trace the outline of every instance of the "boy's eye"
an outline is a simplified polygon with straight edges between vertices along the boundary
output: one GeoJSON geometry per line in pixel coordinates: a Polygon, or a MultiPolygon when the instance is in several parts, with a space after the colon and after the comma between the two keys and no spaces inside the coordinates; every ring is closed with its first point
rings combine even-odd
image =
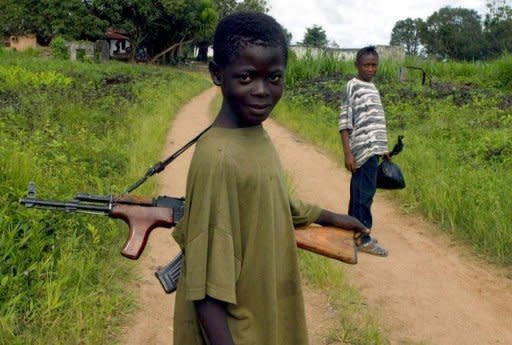
{"type": "Polygon", "coordinates": [[[238,78],[241,82],[246,83],[250,82],[251,81],[251,77],[249,73],[243,73],[239,75],[238,78]]]}
{"type": "Polygon", "coordinates": [[[269,79],[271,83],[279,83],[281,81],[282,77],[282,75],[278,74],[277,74],[270,76],[270,78],[269,79]]]}

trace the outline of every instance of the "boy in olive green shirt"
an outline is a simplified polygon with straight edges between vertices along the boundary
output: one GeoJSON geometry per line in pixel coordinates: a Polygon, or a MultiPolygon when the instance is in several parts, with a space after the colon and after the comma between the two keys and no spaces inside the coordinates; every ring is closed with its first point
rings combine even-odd
{"type": "Polygon", "coordinates": [[[284,88],[283,78],[287,60],[287,43],[281,27],[274,19],[264,14],[247,12],[234,14],[224,18],[218,25],[214,39],[214,59],[209,68],[214,84],[221,87],[223,98],[221,109],[211,129],[198,141],[187,179],[185,214],[173,234],[184,253],[184,261],[176,295],[174,323],[174,345],[216,344],[293,345],[308,344],[301,285],[297,261],[294,226],[311,224],[331,225],[366,233],[366,228],[354,218],[330,212],[311,205],[290,199],[279,157],[262,124],[279,100],[284,88]]]}

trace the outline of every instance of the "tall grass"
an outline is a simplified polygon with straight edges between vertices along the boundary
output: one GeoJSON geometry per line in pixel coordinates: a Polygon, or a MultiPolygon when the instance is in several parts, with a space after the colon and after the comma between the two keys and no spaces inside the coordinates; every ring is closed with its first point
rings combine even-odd
{"type": "MultiPolygon", "coordinates": [[[[126,235],[126,227],[106,217],[29,210],[19,206],[18,199],[25,194],[27,181],[36,181],[40,198],[70,199],[78,192],[106,194],[122,192],[137,177],[143,174],[148,166],[160,159],[160,153],[166,130],[176,109],[192,96],[210,84],[206,79],[196,74],[176,70],[111,63],[99,65],[40,59],[35,53],[17,54],[0,50],[0,195],[0,344],[112,344],[125,314],[134,306],[132,294],[126,289],[132,265],[118,254],[126,235]]],[[[150,182],[140,193],[154,193],[150,182]]]]}
{"type": "Polygon", "coordinates": [[[512,55],[504,55],[498,59],[493,61],[463,62],[459,62],[453,61],[445,62],[416,58],[408,58],[404,64],[422,67],[434,80],[442,82],[449,82],[457,84],[463,84],[465,83],[486,88],[512,88],[512,55]]]}
{"type": "Polygon", "coordinates": [[[315,56],[309,52],[303,57],[299,58],[291,51],[290,52],[286,74],[286,82],[288,87],[293,88],[298,82],[315,78],[332,75],[333,74],[345,73],[351,69],[350,64],[345,61],[337,59],[334,55],[327,52],[321,52],[319,56],[315,56]]]}

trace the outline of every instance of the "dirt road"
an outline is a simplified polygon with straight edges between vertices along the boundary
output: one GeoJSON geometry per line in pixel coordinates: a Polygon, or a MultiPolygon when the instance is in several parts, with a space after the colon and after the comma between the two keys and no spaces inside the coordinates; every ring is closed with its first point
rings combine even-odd
{"type": "MultiPolygon", "coordinates": [[[[360,254],[358,265],[346,266],[353,284],[359,288],[369,307],[379,313],[381,323],[388,335],[391,344],[473,345],[494,344],[512,345],[512,282],[497,270],[474,259],[466,249],[454,244],[434,226],[413,215],[404,215],[395,204],[378,194],[374,204],[374,234],[390,252],[389,257],[383,258],[360,254]]],[[[269,120],[264,124],[279,151],[283,165],[291,177],[301,198],[326,208],[345,213],[347,209],[349,176],[335,159],[269,120]]],[[[135,264],[140,265],[143,278],[133,287],[138,291],[141,309],[131,317],[132,322],[126,329],[120,343],[128,345],[155,345],[172,344],[172,315],[174,295],[165,295],[153,274],[157,267],[168,262],[179,251],[168,230],[158,229],[153,232],[143,257],[135,264]]],[[[181,110],[173,124],[168,136],[164,155],[171,154],[208,125],[208,106],[217,89],[210,89],[194,99],[181,110]]],[[[305,286],[305,297],[311,345],[325,345],[325,335],[335,322],[335,316],[324,295],[305,286]]],[[[193,147],[169,166],[160,177],[160,193],[173,196],[182,196],[185,192],[186,174],[193,147]]]]}

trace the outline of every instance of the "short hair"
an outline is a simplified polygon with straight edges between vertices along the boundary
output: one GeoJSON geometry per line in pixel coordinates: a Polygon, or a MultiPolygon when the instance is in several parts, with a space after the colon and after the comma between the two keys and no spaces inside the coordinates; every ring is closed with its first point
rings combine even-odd
{"type": "Polygon", "coordinates": [[[213,49],[214,50],[213,61],[223,69],[238,56],[240,49],[245,47],[250,44],[271,47],[277,47],[281,48],[284,60],[286,65],[288,58],[288,43],[282,27],[273,17],[262,13],[249,11],[236,12],[225,17],[218,23],[214,36],[213,49]]]}
{"type": "Polygon", "coordinates": [[[367,46],[362,48],[357,52],[355,64],[359,64],[361,58],[366,55],[373,55],[377,57],[378,58],[379,56],[375,46],[367,46]]]}

